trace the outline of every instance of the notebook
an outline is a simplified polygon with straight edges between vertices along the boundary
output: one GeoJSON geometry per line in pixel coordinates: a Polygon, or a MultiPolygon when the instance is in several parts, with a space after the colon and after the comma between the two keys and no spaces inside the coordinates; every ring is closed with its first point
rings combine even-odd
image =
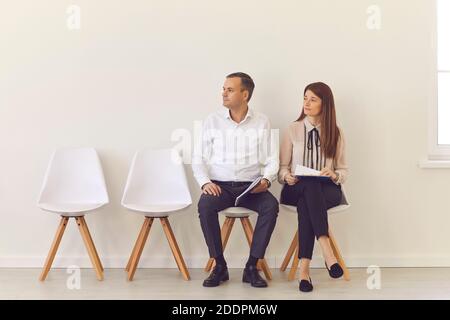
{"type": "Polygon", "coordinates": [[[262,176],[260,177],[259,177],[255,180],[252,183],[249,187],[236,198],[235,202],[235,206],[237,207],[239,203],[242,199],[244,197],[249,193],[251,192],[251,190],[255,188],[260,182],[262,180],[262,176]]]}
{"type": "Polygon", "coordinates": [[[330,177],[322,176],[320,175],[320,171],[307,167],[301,165],[297,165],[295,171],[295,176],[300,178],[305,177],[314,177],[318,179],[325,180],[330,180],[330,177]]]}

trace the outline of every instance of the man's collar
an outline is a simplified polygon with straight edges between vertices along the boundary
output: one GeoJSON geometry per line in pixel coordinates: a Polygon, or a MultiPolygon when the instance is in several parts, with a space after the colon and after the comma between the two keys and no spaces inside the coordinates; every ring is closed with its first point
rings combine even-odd
{"type": "MultiPolygon", "coordinates": [[[[231,116],[230,111],[228,108],[224,107],[223,114],[223,116],[227,119],[228,119],[232,120],[231,116]]],[[[248,108],[247,114],[246,115],[242,122],[246,120],[249,118],[253,117],[254,113],[252,109],[248,108]]]]}

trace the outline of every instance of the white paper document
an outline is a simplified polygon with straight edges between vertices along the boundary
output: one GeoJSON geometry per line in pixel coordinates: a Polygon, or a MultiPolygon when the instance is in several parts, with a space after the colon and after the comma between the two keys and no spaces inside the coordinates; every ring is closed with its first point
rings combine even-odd
{"type": "Polygon", "coordinates": [[[235,202],[235,206],[237,207],[239,203],[245,195],[246,195],[259,184],[262,179],[262,177],[258,177],[257,179],[253,181],[251,185],[242,193],[236,198],[235,202]]]}
{"type": "Polygon", "coordinates": [[[301,165],[297,165],[295,171],[295,176],[300,177],[316,177],[322,179],[331,179],[328,177],[322,176],[320,175],[320,171],[307,167],[301,165]]]}

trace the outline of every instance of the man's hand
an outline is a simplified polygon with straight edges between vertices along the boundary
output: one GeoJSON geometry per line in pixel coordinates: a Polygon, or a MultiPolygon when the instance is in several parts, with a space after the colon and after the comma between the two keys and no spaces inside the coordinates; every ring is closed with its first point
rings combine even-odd
{"type": "Polygon", "coordinates": [[[268,190],[269,186],[269,181],[266,179],[262,179],[260,182],[250,193],[254,194],[259,193],[266,192],[268,190]]]}
{"type": "Polygon", "coordinates": [[[292,186],[296,184],[299,180],[298,178],[294,176],[290,173],[288,173],[286,174],[284,179],[286,183],[290,186],[292,186]]]}
{"type": "Polygon", "coordinates": [[[337,177],[337,174],[332,170],[326,167],[321,170],[320,175],[323,176],[329,177],[334,181],[336,181],[337,177]]]}
{"type": "Polygon", "coordinates": [[[218,185],[211,182],[206,184],[202,187],[202,189],[203,193],[215,196],[219,196],[222,192],[221,188],[218,185]]]}

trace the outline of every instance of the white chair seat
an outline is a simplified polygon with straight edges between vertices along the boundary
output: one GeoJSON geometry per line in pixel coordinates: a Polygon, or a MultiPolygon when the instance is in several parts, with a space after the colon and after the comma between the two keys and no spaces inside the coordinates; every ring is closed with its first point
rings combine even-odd
{"type": "Polygon", "coordinates": [[[335,207],[328,209],[328,213],[331,214],[332,214],[336,213],[341,212],[349,208],[350,206],[350,204],[343,204],[339,205],[335,207]]]}
{"type": "Polygon", "coordinates": [[[248,217],[253,214],[256,214],[257,212],[251,210],[246,208],[240,207],[230,207],[218,213],[226,216],[234,218],[239,218],[248,217]]]}
{"type": "MultiPolygon", "coordinates": [[[[344,211],[350,207],[350,204],[342,204],[335,207],[331,208],[327,210],[328,214],[332,214],[344,211]]],[[[297,213],[297,208],[296,206],[281,204],[281,206],[294,213],[297,213]]]]}
{"type": "Polygon", "coordinates": [[[123,206],[128,209],[136,212],[148,217],[166,217],[175,213],[191,205],[188,203],[183,203],[177,204],[173,203],[169,204],[149,204],[151,205],[133,204],[123,203],[123,206]]]}
{"type": "MultiPolygon", "coordinates": [[[[340,204],[327,210],[328,214],[332,214],[344,211],[350,207],[350,202],[348,201],[348,197],[346,193],[345,189],[343,185],[341,185],[342,195],[342,196],[340,204]]],[[[298,213],[297,212],[297,207],[291,205],[281,204],[281,206],[292,212],[298,213]]]]}
{"type": "Polygon", "coordinates": [[[91,211],[99,208],[103,206],[108,203],[49,203],[38,203],[38,207],[46,211],[53,212],[63,216],[72,217],[85,215],[91,211]]]}

